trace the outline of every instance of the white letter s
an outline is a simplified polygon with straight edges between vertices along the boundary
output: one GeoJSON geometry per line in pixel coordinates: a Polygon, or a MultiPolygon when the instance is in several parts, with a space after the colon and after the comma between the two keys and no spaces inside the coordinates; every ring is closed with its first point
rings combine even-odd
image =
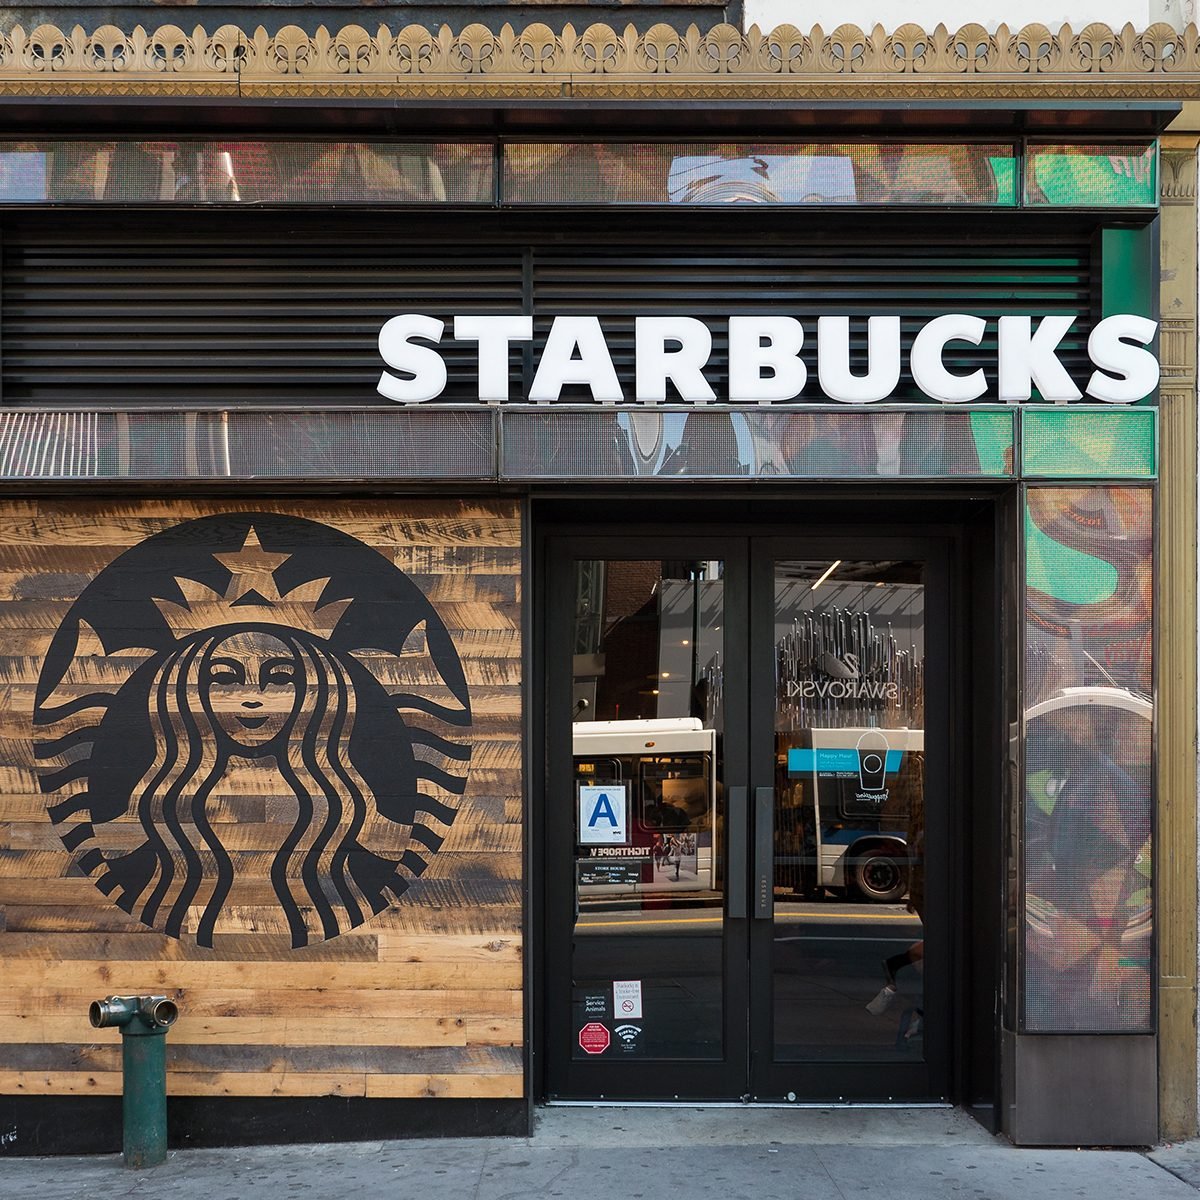
{"type": "Polygon", "coordinates": [[[447,369],[441,355],[430,347],[413,344],[409,339],[416,337],[439,343],[444,329],[444,322],[418,314],[402,314],[389,319],[380,330],[378,338],[379,351],[386,364],[395,370],[409,372],[414,378],[402,379],[385,372],[381,374],[377,389],[386,398],[403,403],[419,403],[436,398],[444,390],[447,380],[447,369]]]}

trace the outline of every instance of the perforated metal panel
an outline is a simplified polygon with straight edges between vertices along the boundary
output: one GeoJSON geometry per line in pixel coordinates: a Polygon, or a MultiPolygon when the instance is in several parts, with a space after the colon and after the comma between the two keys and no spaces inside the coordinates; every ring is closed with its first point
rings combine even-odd
{"type": "Polygon", "coordinates": [[[494,474],[495,444],[492,412],[485,410],[387,408],[375,410],[327,412],[73,412],[21,411],[0,413],[0,480],[100,479],[154,480],[291,478],[330,479],[392,479],[487,478],[494,474]]]}
{"type": "Polygon", "coordinates": [[[510,411],[501,412],[501,473],[513,479],[564,478],[600,479],[655,478],[843,478],[1006,475],[1013,473],[1013,415],[1011,411],[906,411],[745,408],[737,411],[697,408],[666,412],[633,409],[510,411]]]}

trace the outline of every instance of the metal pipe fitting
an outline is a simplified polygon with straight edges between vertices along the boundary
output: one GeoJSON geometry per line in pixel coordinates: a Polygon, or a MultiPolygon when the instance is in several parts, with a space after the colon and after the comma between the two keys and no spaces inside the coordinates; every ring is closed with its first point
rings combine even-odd
{"type": "Polygon", "coordinates": [[[165,1033],[178,1018],[179,1010],[175,1001],[165,996],[110,996],[89,1006],[89,1021],[94,1028],[118,1027],[122,1035],[123,1099],[123,1146],[125,1166],[135,1168],[157,1165],[165,1161],[167,1148],[165,1033]]]}

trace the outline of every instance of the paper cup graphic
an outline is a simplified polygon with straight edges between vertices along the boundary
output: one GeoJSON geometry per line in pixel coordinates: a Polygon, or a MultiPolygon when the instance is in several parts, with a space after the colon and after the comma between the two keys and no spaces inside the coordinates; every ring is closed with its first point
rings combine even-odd
{"type": "Polygon", "coordinates": [[[885,736],[878,730],[868,730],[861,735],[857,744],[860,784],[863,791],[876,792],[883,790],[889,744],[885,736]]]}

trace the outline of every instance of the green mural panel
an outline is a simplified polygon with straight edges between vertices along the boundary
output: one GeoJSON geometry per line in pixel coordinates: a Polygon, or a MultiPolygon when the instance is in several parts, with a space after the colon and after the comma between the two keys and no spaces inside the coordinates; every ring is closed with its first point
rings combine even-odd
{"type": "Polygon", "coordinates": [[[1027,477],[1058,478],[1154,478],[1156,471],[1156,410],[1147,408],[1091,410],[1057,408],[1042,410],[1026,410],[1022,416],[1022,472],[1027,477]]]}
{"type": "Polygon", "coordinates": [[[1061,144],[1030,145],[1027,150],[1025,203],[1032,206],[1081,207],[1132,207],[1155,206],[1158,196],[1157,146],[1152,142],[1079,145],[1061,144]]]}

